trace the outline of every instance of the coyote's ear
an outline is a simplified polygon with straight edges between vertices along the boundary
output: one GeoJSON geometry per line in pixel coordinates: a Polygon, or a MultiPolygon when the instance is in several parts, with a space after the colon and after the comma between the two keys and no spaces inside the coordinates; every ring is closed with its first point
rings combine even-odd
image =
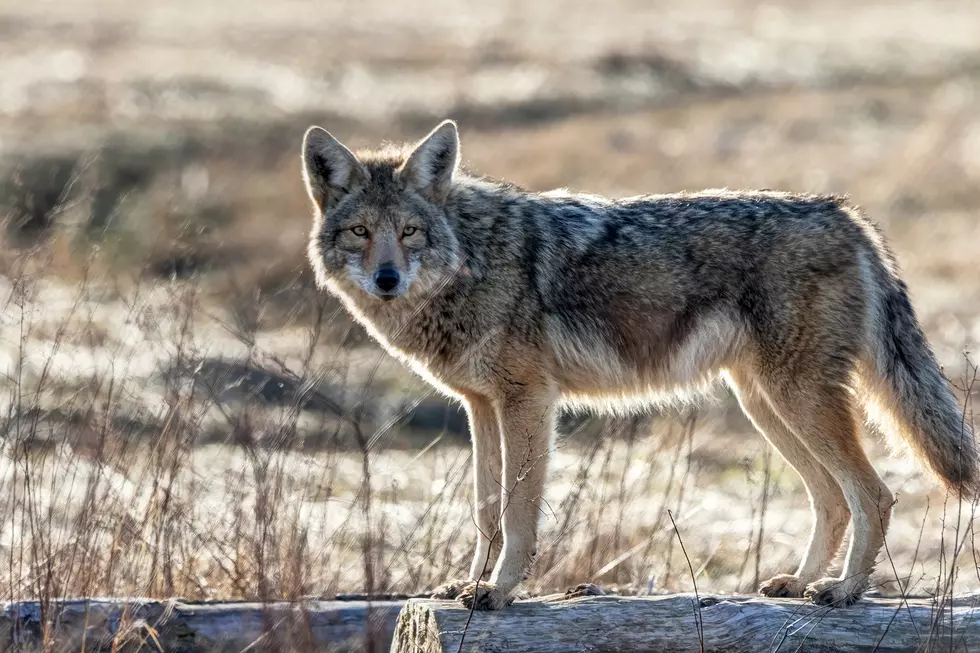
{"type": "Polygon", "coordinates": [[[303,147],[303,177],[308,192],[316,207],[323,210],[369,179],[369,174],[353,153],[324,129],[315,126],[309,128],[304,136],[303,147]]]}
{"type": "Polygon", "coordinates": [[[459,139],[455,122],[446,119],[418,144],[398,171],[399,177],[406,186],[414,188],[437,203],[443,202],[448,194],[459,162],[459,139]]]}

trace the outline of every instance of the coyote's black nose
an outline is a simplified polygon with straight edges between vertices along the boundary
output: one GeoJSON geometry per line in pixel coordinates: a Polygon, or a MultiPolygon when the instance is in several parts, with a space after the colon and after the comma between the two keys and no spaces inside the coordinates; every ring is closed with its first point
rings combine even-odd
{"type": "Polygon", "coordinates": [[[378,269],[374,276],[374,280],[379,289],[385,292],[389,292],[398,286],[400,279],[399,274],[395,268],[389,265],[384,265],[378,269]]]}

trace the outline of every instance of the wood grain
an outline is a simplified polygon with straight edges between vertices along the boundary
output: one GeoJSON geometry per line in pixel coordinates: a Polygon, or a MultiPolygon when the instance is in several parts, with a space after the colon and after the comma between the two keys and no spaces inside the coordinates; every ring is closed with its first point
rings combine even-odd
{"type": "Polygon", "coordinates": [[[388,651],[399,609],[405,601],[308,601],[291,603],[207,602],[156,601],[136,598],[132,599],[74,599],[53,601],[46,605],[36,602],[0,603],[0,652],[41,651],[47,641],[50,650],[66,653],[72,651],[160,651],[184,653],[199,653],[219,651],[388,651]]]}
{"type": "Polygon", "coordinates": [[[700,608],[691,594],[659,597],[627,597],[605,596],[560,600],[519,602],[498,613],[474,613],[467,628],[468,610],[453,601],[410,600],[399,617],[391,653],[522,652],[552,653],[668,651],[672,653],[709,651],[713,653],[784,652],[850,652],[965,651],[980,650],[980,612],[976,608],[980,595],[958,597],[942,611],[928,599],[913,599],[905,606],[900,599],[868,598],[849,608],[821,608],[801,600],[723,597],[701,597],[700,608]],[[695,619],[703,620],[704,643],[700,643],[695,619]]]}

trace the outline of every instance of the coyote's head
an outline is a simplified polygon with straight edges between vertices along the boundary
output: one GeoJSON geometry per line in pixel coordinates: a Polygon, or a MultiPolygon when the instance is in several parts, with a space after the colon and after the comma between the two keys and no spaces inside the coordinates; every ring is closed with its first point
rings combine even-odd
{"type": "Polygon", "coordinates": [[[340,290],[355,300],[378,299],[388,301],[407,296],[425,297],[458,273],[460,262],[459,244],[447,218],[444,206],[456,173],[459,157],[459,142],[455,123],[446,120],[413,148],[353,153],[321,127],[311,127],[306,133],[303,145],[304,179],[316,213],[309,249],[309,255],[319,285],[340,290]]]}

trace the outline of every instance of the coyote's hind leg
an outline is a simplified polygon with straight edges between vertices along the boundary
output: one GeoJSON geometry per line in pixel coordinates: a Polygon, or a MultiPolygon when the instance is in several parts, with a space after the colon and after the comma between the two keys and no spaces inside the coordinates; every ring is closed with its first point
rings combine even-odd
{"type": "Polygon", "coordinates": [[[813,522],[807,549],[797,570],[792,574],[780,574],[762,583],[758,591],[764,595],[774,597],[802,597],[807,585],[823,576],[842,542],[850,514],[839,484],[787,426],[774,410],[750,374],[732,373],[733,389],[743,410],[756,427],[780,454],[801,476],[809,497],[813,522]]]}

